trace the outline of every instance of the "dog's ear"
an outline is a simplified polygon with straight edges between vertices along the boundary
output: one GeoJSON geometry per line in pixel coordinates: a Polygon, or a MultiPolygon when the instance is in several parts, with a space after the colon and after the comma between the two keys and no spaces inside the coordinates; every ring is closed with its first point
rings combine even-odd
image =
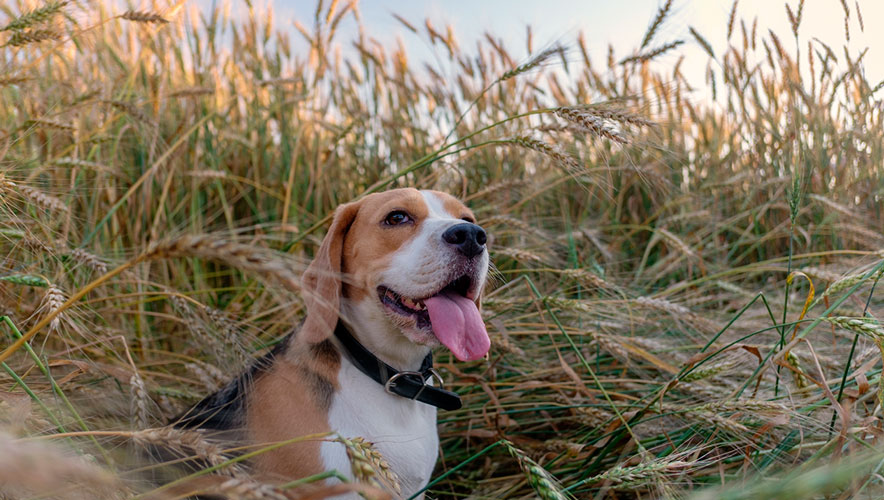
{"type": "Polygon", "coordinates": [[[309,343],[318,343],[328,338],[333,332],[339,319],[340,303],[342,291],[342,264],[344,239],[358,212],[360,202],[353,202],[339,207],[336,211],[331,225],[315,257],[302,276],[302,292],[307,315],[304,323],[298,335],[309,343]]]}

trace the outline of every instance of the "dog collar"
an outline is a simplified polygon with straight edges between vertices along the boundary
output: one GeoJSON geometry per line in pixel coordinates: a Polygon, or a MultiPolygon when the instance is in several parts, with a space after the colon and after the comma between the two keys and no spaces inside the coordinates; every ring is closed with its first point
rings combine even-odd
{"type": "Polygon", "coordinates": [[[343,323],[339,320],[334,333],[343,346],[351,362],[363,373],[384,387],[386,392],[434,406],[446,410],[454,410],[462,407],[462,403],[458,394],[442,388],[443,382],[441,377],[433,367],[433,360],[432,353],[428,353],[422,362],[419,371],[399,371],[379,359],[355,339],[343,323]],[[428,384],[434,379],[438,382],[439,388],[428,384]]]}

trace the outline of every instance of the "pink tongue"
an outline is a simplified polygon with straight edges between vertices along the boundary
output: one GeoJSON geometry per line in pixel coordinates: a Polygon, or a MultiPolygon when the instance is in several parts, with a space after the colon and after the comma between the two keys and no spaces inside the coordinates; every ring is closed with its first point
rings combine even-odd
{"type": "Polygon", "coordinates": [[[456,293],[445,292],[424,300],[429,314],[433,330],[437,338],[461,361],[470,361],[483,357],[488,351],[490,347],[490,340],[477,307],[473,301],[456,293]]]}

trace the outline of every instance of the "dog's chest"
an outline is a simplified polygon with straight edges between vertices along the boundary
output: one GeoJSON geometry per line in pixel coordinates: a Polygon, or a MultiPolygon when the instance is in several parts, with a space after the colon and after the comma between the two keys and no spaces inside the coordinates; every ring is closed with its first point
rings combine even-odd
{"type": "MultiPolygon", "coordinates": [[[[436,426],[436,407],[386,393],[382,386],[357,370],[349,361],[343,358],[338,378],[340,389],[335,393],[329,412],[329,421],[331,429],[346,438],[361,437],[372,443],[383,456],[399,479],[404,497],[409,497],[427,483],[434,467],[438,452],[438,436],[436,426]]],[[[322,458],[327,469],[335,469],[352,479],[349,462],[344,445],[336,442],[324,442],[321,449],[322,458]]]]}

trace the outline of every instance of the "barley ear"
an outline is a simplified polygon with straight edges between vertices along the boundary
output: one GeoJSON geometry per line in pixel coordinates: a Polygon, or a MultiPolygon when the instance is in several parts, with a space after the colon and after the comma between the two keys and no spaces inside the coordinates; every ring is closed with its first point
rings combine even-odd
{"type": "Polygon", "coordinates": [[[549,472],[528,456],[521,450],[515,447],[512,442],[503,439],[502,444],[506,447],[509,452],[518,462],[529,483],[534,489],[542,500],[555,500],[572,499],[573,497],[562,489],[557,479],[549,472]]]}

